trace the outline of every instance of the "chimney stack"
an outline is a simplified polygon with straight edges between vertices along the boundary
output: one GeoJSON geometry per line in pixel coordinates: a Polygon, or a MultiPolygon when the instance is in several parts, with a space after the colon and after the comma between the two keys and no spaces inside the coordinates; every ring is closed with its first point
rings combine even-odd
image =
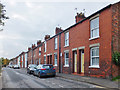
{"type": "Polygon", "coordinates": [[[45,38],[44,39],[46,40],[50,38],[50,35],[45,35],[45,38]]]}
{"type": "Polygon", "coordinates": [[[35,44],[32,44],[32,49],[36,47],[35,44]]]}
{"type": "Polygon", "coordinates": [[[38,40],[37,42],[37,46],[41,44],[41,40],[38,40]]]}
{"type": "Polygon", "coordinates": [[[32,48],[28,47],[28,51],[32,50],[30,49],[32,48]]]}
{"type": "Polygon", "coordinates": [[[56,27],[55,32],[55,34],[57,34],[63,31],[61,28],[60,26],[60,28],[56,27]]]}
{"type": "Polygon", "coordinates": [[[77,13],[76,17],[75,15],[76,23],[77,23],[87,17],[84,16],[84,13],[80,12],[82,13],[77,13]]]}

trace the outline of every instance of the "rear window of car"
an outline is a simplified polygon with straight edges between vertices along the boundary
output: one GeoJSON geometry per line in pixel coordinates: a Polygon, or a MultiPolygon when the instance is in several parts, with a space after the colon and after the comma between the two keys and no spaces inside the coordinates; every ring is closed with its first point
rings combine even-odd
{"type": "Polygon", "coordinates": [[[47,69],[52,68],[54,67],[51,65],[44,65],[43,68],[47,69]]]}
{"type": "Polygon", "coordinates": [[[37,67],[37,65],[31,65],[28,67],[32,68],[37,67]]]}

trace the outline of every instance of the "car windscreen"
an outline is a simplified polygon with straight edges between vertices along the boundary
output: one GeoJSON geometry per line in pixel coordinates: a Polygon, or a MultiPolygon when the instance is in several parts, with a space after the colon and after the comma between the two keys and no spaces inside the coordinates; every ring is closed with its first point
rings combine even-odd
{"type": "Polygon", "coordinates": [[[31,65],[28,67],[32,68],[37,67],[37,65],[31,65]]]}
{"type": "Polygon", "coordinates": [[[44,65],[43,68],[47,69],[52,68],[54,67],[51,65],[44,65]]]}

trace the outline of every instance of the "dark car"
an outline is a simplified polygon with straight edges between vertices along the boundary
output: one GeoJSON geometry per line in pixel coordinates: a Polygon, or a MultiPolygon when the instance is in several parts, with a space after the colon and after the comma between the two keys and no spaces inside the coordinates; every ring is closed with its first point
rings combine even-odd
{"type": "Polygon", "coordinates": [[[41,77],[46,76],[56,76],[56,71],[54,67],[52,66],[54,65],[48,64],[41,64],[37,66],[36,69],[35,71],[34,69],[34,75],[41,77]]]}
{"type": "Polygon", "coordinates": [[[27,69],[27,73],[32,74],[33,74],[33,73],[37,66],[36,64],[29,64],[27,69]]]}

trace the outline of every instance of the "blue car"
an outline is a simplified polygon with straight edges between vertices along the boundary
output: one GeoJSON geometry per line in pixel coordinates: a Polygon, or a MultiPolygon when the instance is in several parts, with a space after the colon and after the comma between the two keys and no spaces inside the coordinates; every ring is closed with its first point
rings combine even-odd
{"type": "Polygon", "coordinates": [[[48,76],[56,76],[56,71],[54,67],[52,66],[54,65],[48,64],[41,64],[39,65],[38,65],[34,71],[34,73],[33,74],[39,77],[48,76]]]}

